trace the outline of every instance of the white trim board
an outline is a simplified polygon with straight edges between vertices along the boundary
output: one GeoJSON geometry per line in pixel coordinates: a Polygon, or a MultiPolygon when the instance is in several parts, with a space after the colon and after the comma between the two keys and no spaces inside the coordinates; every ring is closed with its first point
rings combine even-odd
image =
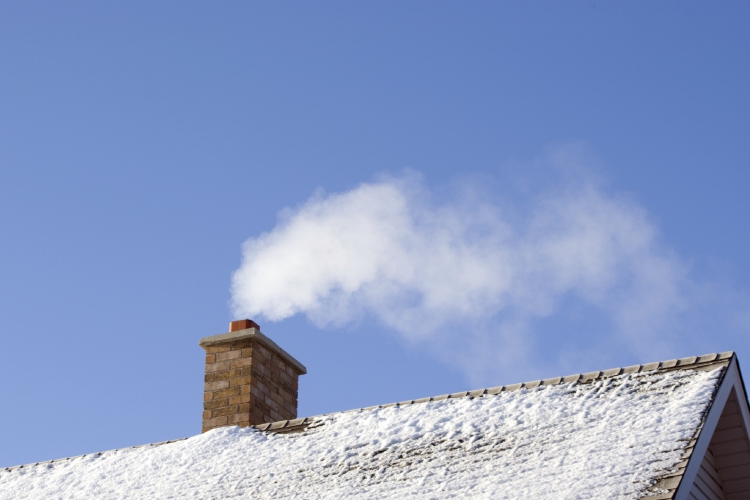
{"type": "MultiPolygon", "coordinates": [[[[674,498],[676,500],[689,500],[694,498],[691,493],[702,463],[713,438],[725,407],[733,393],[736,397],[731,399],[737,403],[745,435],[743,439],[747,440],[747,433],[750,428],[750,409],[748,405],[746,394],[736,355],[734,355],[724,375],[700,432],[674,498]]],[[[727,500],[737,498],[730,492],[726,492],[725,496],[727,500]]],[[[748,476],[750,476],[750,464],[748,464],[748,476]]]]}

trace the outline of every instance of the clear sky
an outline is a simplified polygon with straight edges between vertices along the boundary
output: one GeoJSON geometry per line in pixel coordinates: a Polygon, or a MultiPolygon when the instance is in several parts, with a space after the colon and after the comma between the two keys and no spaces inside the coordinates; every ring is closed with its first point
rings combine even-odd
{"type": "Polygon", "coordinates": [[[198,338],[225,332],[230,320],[251,315],[268,335],[309,368],[300,385],[300,415],[304,416],[538,378],[731,349],[750,364],[750,239],[746,225],[750,206],[750,4],[743,2],[585,2],[256,2],[1,2],[0,20],[0,376],[3,382],[0,442],[0,467],[189,436],[200,432],[203,358],[198,338]]]}

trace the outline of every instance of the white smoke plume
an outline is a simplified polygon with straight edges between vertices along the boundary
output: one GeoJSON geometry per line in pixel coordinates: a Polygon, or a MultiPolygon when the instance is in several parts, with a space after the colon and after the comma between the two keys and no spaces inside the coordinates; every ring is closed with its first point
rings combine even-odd
{"type": "Polygon", "coordinates": [[[362,184],[347,192],[313,195],[304,205],[283,211],[275,228],[244,243],[242,265],[234,274],[232,285],[233,307],[237,317],[263,317],[274,322],[302,313],[319,326],[338,326],[363,318],[373,318],[412,341],[439,346],[478,380],[484,368],[518,366],[535,348],[541,338],[539,322],[559,314],[564,303],[575,303],[605,318],[611,340],[659,355],[668,350],[675,319],[691,305],[687,265],[659,243],[658,231],[643,208],[624,197],[609,193],[587,175],[570,178],[526,197],[524,202],[492,199],[464,189],[461,195],[437,201],[418,175],[410,174],[362,184]],[[458,332],[462,348],[448,347],[458,332]]]}

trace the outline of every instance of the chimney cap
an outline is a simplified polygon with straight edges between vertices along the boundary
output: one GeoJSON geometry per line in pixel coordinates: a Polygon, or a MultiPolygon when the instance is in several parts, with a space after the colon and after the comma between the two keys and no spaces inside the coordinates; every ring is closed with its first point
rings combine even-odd
{"type": "Polygon", "coordinates": [[[230,323],[230,330],[235,323],[250,325],[243,329],[236,330],[221,334],[199,339],[199,345],[205,349],[206,347],[218,344],[228,343],[251,338],[255,339],[274,351],[292,365],[299,370],[300,374],[307,374],[305,366],[267,337],[261,333],[258,324],[250,320],[241,320],[230,323]]]}
{"type": "Polygon", "coordinates": [[[233,332],[247,329],[254,328],[260,330],[259,325],[255,322],[249,319],[244,319],[240,320],[236,320],[229,323],[229,332],[233,332]]]}

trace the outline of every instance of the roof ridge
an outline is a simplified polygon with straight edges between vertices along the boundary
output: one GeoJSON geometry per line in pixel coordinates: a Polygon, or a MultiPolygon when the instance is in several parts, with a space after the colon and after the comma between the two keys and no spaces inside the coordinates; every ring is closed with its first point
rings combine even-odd
{"type": "MultiPolygon", "coordinates": [[[[722,352],[642,364],[551,378],[474,390],[385,404],[347,410],[294,419],[254,425],[247,427],[275,433],[296,433],[323,425],[319,422],[322,417],[337,414],[372,410],[384,408],[468,397],[477,397],[515,391],[521,389],[532,389],[540,387],[568,383],[588,383],[620,375],[656,371],[669,371],[683,369],[709,370],[720,365],[728,365],[731,358],[735,355],[734,351],[722,352]]],[[[181,438],[172,440],[117,449],[15,466],[0,468],[4,472],[26,467],[62,462],[91,455],[96,456],[121,450],[168,444],[184,440],[189,438],[181,438]]]]}
{"type": "Polygon", "coordinates": [[[364,411],[384,408],[467,397],[480,397],[486,395],[496,395],[502,392],[510,392],[522,389],[533,389],[542,386],[558,385],[564,383],[590,383],[594,381],[625,374],[658,371],[669,371],[683,369],[712,369],[716,365],[727,365],[734,355],[734,350],[725,352],[708,354],[628,366],[551,378],[474,390],[404,401],[321,414],[314,416],[254,425],[249,427],[264,431],[271,431],[277,433],[285,433],[300,432],[310,427],[316,421],[323,417],[336,414],[364,411]]]}
{"type": "Polygon", "coordinates": [[[37,462],[2,468],[0,468],[0,471],[7,471],[41,465],[50,464],[67,461],[88,456],[100,456],[106,453],[110,453],[120,451],[148,447],[154,447],[181,441],[189,439],[185,437],[160,442],[144,444],[92,453],[85,454],[37,462]]]}

